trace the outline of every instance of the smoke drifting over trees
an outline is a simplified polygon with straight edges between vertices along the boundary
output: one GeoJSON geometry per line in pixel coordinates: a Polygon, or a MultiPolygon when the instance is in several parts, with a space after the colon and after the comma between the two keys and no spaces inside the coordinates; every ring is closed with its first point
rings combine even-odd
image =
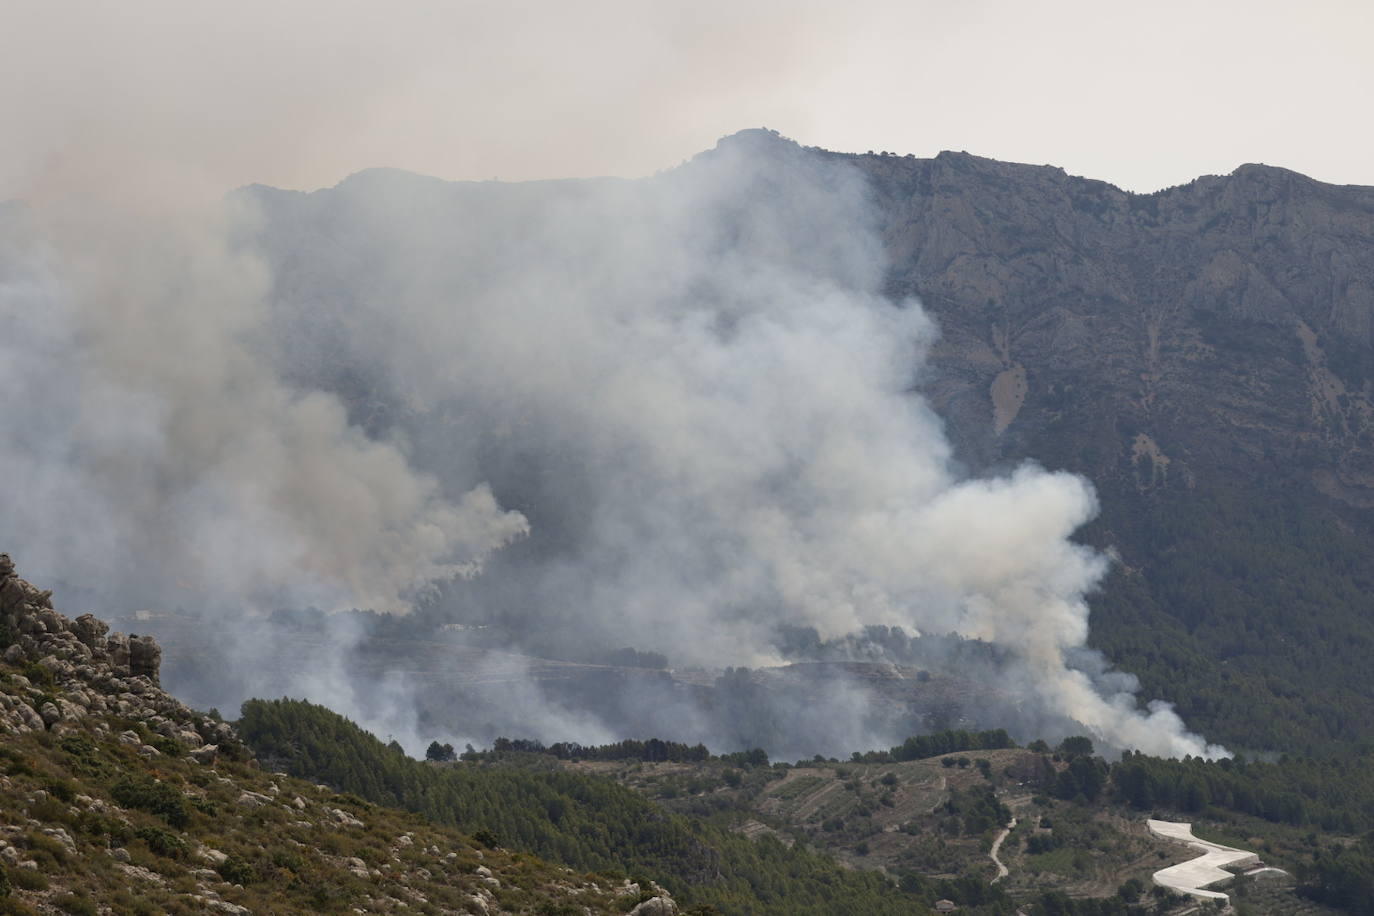
{"type": "MultiPolygon", "coordinates": [[[[181,605],[214,621],[243,671],[263,661],[258,614],[283,606],[404,612],[420,601],[432,612],[521,634],[662,652],[676,665],[761,665],[776,662],[779,627],[810,627],[829,640],[875,625],[980,639],[999,649],[995,678],[1038,714],[1078,721],[1105,745],[1168,755],[1217,754],[1162,705],[1138,710],[1131,682],[1087,650],[1087,596],[1106,570],[1106,559],[1069,539],[1097,508],[1085,480],[1027,465],[994,479],[960,479],[938,419],[919,396],[923,352],[936,333],[917,304],[883,297],[884,265],[864,184],[842,161],[751,131],[675,170],[647,180],[453,185],[398,172],[368,171],[314,195],[245,188],[211,214],[167,208],[9,207],[0,223],[0,384],[5,390],[0,472],[12,495],[0,536],[38,580],[80,584],[98,611],[181,605]]],[[[368,719],[412,705],[409,682],[378,691],[339,662],[357,635],[339,626],[292,686],[316,700],[368,719]]],[[[538,738],[606,741],[618,724],[556,725],[560,712],[527,686],[510,693],[523,721],[545,721],[538,738]]],[[[832,712],[863,706],[862,690],[839,684],[832,712]]]]}

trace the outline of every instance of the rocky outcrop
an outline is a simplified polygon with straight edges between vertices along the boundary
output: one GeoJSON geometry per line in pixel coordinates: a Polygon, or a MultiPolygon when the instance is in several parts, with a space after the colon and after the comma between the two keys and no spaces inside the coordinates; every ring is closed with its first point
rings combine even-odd
{"type": "Polygon", "coordinates": [[[641,898],[639,914],[675,914],[677,907],[658,886],[604,884],[528,855],[493,848],[420,818],[264,769],[248,756],[231,726],[186,707],[157,684],[161,649],[151,637],[117,634],[89,614],[72,620],[52,610],[51,595],[18,577],[9,556],[0,554],[0,759],[0,880],[24,870],[30,880],[0,884],[21,912],[101,912],[116,893],[129,895],[137,911],[239,914],[310,912],[480,914],[575,912],[595,916],[623,916],[641,898]],[[395,837],[379,848],[375,838],[395,837]]]}
{"type": "Polygon", "coordinates": [[[871,155],[846,157],[868,175],[890,264],[889,293],[917,296],[941,331],[926,384],[966,461],[987,467],[1028,456],[1087,472],[1100,486],[1117,482],[1129,488],[1189,488],[1201,477],[1303,485],[1356,506],[1374,503],[1374,188],[1329,185],[1281,168],[1253,164],[1150,194],[1134,194],[1054,168],[996,161],[949,151],[931,159],[871,155]],[[1142,436],[1152,444],[1148,457],[1135,447],[1142,436]],[[1162,456],[1170,462],[1168,475],[1158,473],[1162,456]]]}
{"type": "Polygon", "coordinates": [[[676,916],[679,910],[672,898],[664,894],[648,898],[636,905],[630,912],[629,916],[676,916]]]}
{"type": "MultiPolygon", "coordinates": [[[[72,620],[52,609],[51,592],[37,588],[17,575],[10,555],[0,553],[0,646],[6,663],[27,673],[11,675],[30,696],[32,702],[21,702],[0,694],[0,734],[62,729],[64,723],[75,723],[87,717],[112,714],[144,723],[152,734],[184,746],[194,761],[212,763],[221,745],[239,745],[230,725],[201,716],[161,689],[159,682],[161,649],[152,637],[111,633],[106,624],[88,613],[72,620]]],[[[162,753],[131,730],[128,741],[140,745],[140,752],[150,756],[162,753]]]]}
{"type": "MultiPolygon", "coordinates": [[[[1004,162],[949,150],[930,159],[884,154],[851,155],[811,149],[808,154],[847,162],[865,175],[888,263],[887,292],[895,300],[914,295],[939,326],[930,370],[921,380],[966,464],[989,469],[1027,457],[1082,471],[1101,486],[1119,482],[1132,488],[1191,488],[1201,477],[1302,485],[1354,506],[1374,506],[1374,187],[1330,185],[1286,169],[1253,163],[1149,194],[1129,193],[1105,182],[1069,175],[1060,167],[1004,162]]],[[[768,131],[749,130],[721,140],[759,158],[797,155],[797,145],[768,131]]]]}

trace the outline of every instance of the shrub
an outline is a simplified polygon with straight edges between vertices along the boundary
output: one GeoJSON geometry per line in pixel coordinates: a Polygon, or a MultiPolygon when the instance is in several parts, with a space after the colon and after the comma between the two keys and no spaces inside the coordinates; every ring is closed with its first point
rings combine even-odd
{"type": "Polygon", "coordinates": [[[228,883],[246,885],[258,880],[258,874],[252,864],[237,856],[230,856],[217,867],[217,871],[228,883]]]}
{"type": "Polygon", "coordinates": [[[27,814],[31,818],[41,822],[66,824],[70,825],[75,823],[77,816],[73,814],[72,808],[50,796],[38,800],[29,805],[27,814]]]}
{"type": "Polygon", "coordinates": [[[143,827],[136,831],[135,836],[144,842],[151,851],[160,856],[177,859],[181,858],[186,852],[186,843],[173,834],[156,827],[143,827]]]}
{"type": "Polygon", "coordinates": [[[9,876],[12,886],[21,890],[32,891],[38,891],[47,890],[49,885],[47,879],[40,871],[24,868],[9,869],[9,876]]]}
{"type": "Polygon", "coordinates": [[[98,916],[99,911],[95,903],[85,896],[79,896],[75,894],[67,894],[57,898],[54,902],[59,909],[74,916],[98,916]]]}
{"type": "Polygon", "coordinates": [[[294,872],[300,872],[305,866],[305,862],[301,855],[292,848],[283,848],[272,851],[271,862],[274,867],[288,869],[294,872]]]}
{"type": "Polygon", "coordinates": [[[110,771],[112,765],[107,755],[103,754],[97,744],[89,737],[83,734],[72,734],[59,739],[58,746],[63,753],[68,756],[67,767],[71,772],[80,776],[101,776],[110,771]]]}
{"type": "Polygon", "coordinates": [[[149,740],[149,744],[161,753],[170,757],[178,757],[183,756],[186,750],[184,746],[175,740],[161,735],[153,735],[149,740]]]}
{"type": "Polygon", "coordinates": [[[124,779],[111,787],[111,795],[120,805],[149,812],[161,818],[173,827],[184,828],[190,823],[190,810],[185,799],[179,791],[159,781],[147,777],[139,779],[124,779]]]}
{"type": "Polygon", "coordinates": [[[12,776],[33,775],[35,771],[32,761],[17,751],[11,749],[0,747],[0,758],[7,760],[6,769],[7,774],[12,776]]]}
{"type": "Polygon", "coordinates": [[[63,802],[70,803],[76,794],[75,786],[71,782],[54,777],[48,777],[42,781],[43,788],[53,797],[63,802]]]}
{"type": "Polygon", "coordinates": [[[30,850],[41,863],[50,862],[57,865],[65,864],[68,860],[69,854],[66,846],[60,841],[47,835],[32,832],[27,834],[25,839],[30,850]]]}
{"type": "Polygon", "coordinates": [[[543,901],[535,910],[536,916],[579,916],[583,913],[583,909],[567,902],[551,901],[543,901]]]}
{"type": "Polygon", "coordinates": [[[110,846],[124,846],[132,839],[134,834],[130,825],[121,819],[90,811],[84,811],[77,817],[75,828],[86,835],[107,837],[110,846]]]}

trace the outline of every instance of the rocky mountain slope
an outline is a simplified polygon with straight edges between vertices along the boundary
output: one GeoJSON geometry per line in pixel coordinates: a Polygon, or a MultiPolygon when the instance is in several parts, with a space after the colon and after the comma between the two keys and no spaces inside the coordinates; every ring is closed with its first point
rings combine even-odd
{"type": "MultiPolygon", "coordinates": [[[[1374,737],[1374,686],[1364,661],[1374,646],[1374,578],[1365,559],[1374,551],[1374,188],[1331,186],[1276,167],[1252,165],[1151,194],[1134,194],[1051,167],[1005,163],[954,152],[927,159],[884,154],[850,155],[799,146],[764,129],[739,132],[681,168],[688,171],[721,151],[779,165],[763,174],[790,175],[796,156],[841,161],[863,174],[886,261],[885,291],[896,301],[914,296],[935,321],[939,336],[917,386],[943,420],[959,462],[975,473],[1003,471],[1026,459],[1088,476],[1099,494],[1101,516],[1079,536],[1121,558],[1093,603],[1091,644],[1142,680],[1142,694],[1174,702],[1190,726],[1229,747],[1258,752],[1344,750],[1374,737]]],[[[424,252],[399,257],[385,227],[424,225],[423,237],[464,239],[474,225],[535,225],[593,183],[454,184],[381,170],[308,195],[256,187],[247,192],[264,213],[263,248],[270,253],[280,308],[310,313],[314,329],[365,285],[373,296],[409,284],[372,275],[346,289],[337,282],[359,263],[429,263],[424,252]]],[[[408,426],[406,396],[322,346],[320,358],[293,364],[311,383],[341,394],[357,421],[373,430],[404,429],[415,453],[441,467],[446,448],[436,422],[408,426]]],[[[525,507],[548,481],[504,466],[493,486],[525,507]]],[[[766,179],[738,192],[749,208],[788,208],[791,190],[766,179]]],[[[495,562],[535,551],[536,537],[495,562]]],[[[450,602],[459,610],[479,602],[461,593],[450,602]]],[[[432,281],[433,264],[413,278],[432,281]]]]}
{"type": "Polygon", "coordinates": [[[186,707],[158,686],[159,647],[151,638],[110,634],[103,623],[88,615],[71,620],[51,609],[50,596],[17,576],[9,557],[0,553],[0,735],[0,913],[140,914],[388,912],[467,913],[637,913],[644,916],[677,912],[670,897],[621,879],[588,877],[491,846],[409,815],[259,768],[229,725],[186,707]]]}
{"type": "Polygon", "coordinates": [[[939,321],[942,337],[930,386],[970,463],[985,465],[1030,454],[1067,461],[1099,481],[1120,480],[1140,489],[1191,488],[1225,476],[1240,482],[1303,484],[1350,506],[1374,506],[1374,188],[1330,186],[1283,169],[1254,164],[1152,194],[1132,194],[1052,168],[999,162],[961,153],[944,153],[931,160],[864,155],[853,160],[870,178],[891,264],[890,292],[916,295],[939,321]],[[1065,435],[1092,448],[1054,449],[1065,435]]]}
{"type": "MultiPolygon", "coordinates": [[[[1175,701],[1191,724],[1218,740],[1255,749],[1311,750],[1366,739],[1374,716],[1374,685],[1362,660],[1374,645],[1373,584],[1366,562],[1374,543],[1374,188],[1332,186],[1280,168],[1254,164],[1151,194],[1133,194],[1047,166],[1019,165],[948,152],[928,160],[880,154],[845,157],[867,175],[887,252],[891,295],[917,297],[938,323],[941,337],[922,385],[946,423],[961,461],[980,471],[1028,459],[1086,474],[1098,488],[1103,516],[1085,537],[1122,557],[1105,591],[1094,600],[1093,642],[1145,682],[1146,692],[1175,701]],[[1255,725],[1246,713],[1258,707],[1275,710],[1284,725],[1255,725]]],[[[749,131],[728,141],[774,147],[784,140],[749,131]]]]}
{"type": "MultiPolygon", "coordinates": [[[[1092,644],[1142,680],[1144,694],[1174,702],[1192,727],[1229,746],[1255,751],[1333,751],[1374,737],[1374,686],[1364,661],[1374,646],[1374,581],[1365,559],[1374,551],[1374,189],[1327,185],[1283,169],[1254,164],[1151,194],[1134,194],[1051,167],[1004,163],[956,152],[925,159],[885,154],[849,155],[801,147],[764,129],[727,136],[717,148],[768,162],[801,155],[845,162],[864,175],[887,262],[886,291],[896,300],[915,296],[934,319],[940,333],[923,376],[915,382],[947,426],[957,460],[976,473],[996,472],[1027,459],[1085,474],[1097,487],[1102,515],[1080,536],[1120,557],[1103,591],[1093,598],[1092,644]]],[[[275,252],[279,296],[319,309],[309,295],[352,261],[387,255],[386,240],[369,236],[377,198],[438,233],[486,219],[494,225],[535,219],[582,186],[578,182],[457,185],[393,173],[368,173],[310,195],[251,189],[266,216],[266,249],[275,252]],[[326,238],[325,255],[311,256],[309,244],[326,238]]],[[[404,426],[405,407],[373,378],[328,377],[311,379],[339,392],[364,424],[404,426]]],[[[786,187],[740,188],[750,207],[788,207],[786,187]]],[[[422,452],[426,432],[411,435],[422,452]]]]}
{"type": "MultiPolygon", "coordinates": [[[[915,386],[930,400],[949,433],[957,460],[976,473],[1004,471],[1026,459],[1085,474],[1097,488],[1101,516],[1077,536],[1120,558],[1093,604],[1090,643],[1142,681],[1141,695],[1174,702],[1190,727],[1233,749],[1261,753],[1345,751],[1374,738],[1374,686],[1366,661],[1374,646],[1374,428],[1374,189],[1327,185],[1276,167],[1253,165],[1152,194],[1133,194],[1058,170],[946,152],[932,159],[806,149],[761,129],[723,139],[720,146],[765,163],[808,157],[844,162],[863,175],[885,257],[885,291],[895,300],[915,296],[935,321],[940,335],[915,386]]],[[[518,240],[555,216],[571,220],[579,196],[632,195],[636,182],[451,183],[378,169],[308,195],[257,187],[241,192],[262,217],[252,240],[272,275],[270,349],[280,343],[286,381],[340,396],[359,428],[403,443],[416,464],[457,493],[485,479],[501,499],[534,516],[533,536],[496,554],[490,575],[445,586],[442,615],[478,627],[508,623],[510,642],[483,643],[538,656],[582,640],[605,649],[619,633],[594,632],[559,601],[595,608],[596,600],[523,584],[585,542],[578,476],[546,467],[547,449],[520,453],[520,430],[547,426],[541,419],[472,421],[483,397],[411,392],[412,381],[450,372],[448,351],[409,381],[393,377],[390,346],[357,347],[380,336],[402,303],[443,314],[466,274],[519,251],[518,240]],[[468,454],[480,475],[452,456],[468,454]]],[[[785,177],[809,172],[779,167],[732,191],[743,211],[790,210],[785,177]]],[[[178,690],[195,687],[200,658],[224,654],[203,640],[195,661],[166,669],[178,690]]],[[[291,646],[278,653],[289,666],[299,657],[291,646]]],[[[149,607],[130,598],[118,613],[149,607]]]]}

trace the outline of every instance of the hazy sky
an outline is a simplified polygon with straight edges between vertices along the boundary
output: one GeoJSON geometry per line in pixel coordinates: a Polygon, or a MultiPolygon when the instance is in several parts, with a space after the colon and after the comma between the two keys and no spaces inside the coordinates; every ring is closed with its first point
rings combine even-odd
{"type": "Polygon", "coordinates": [[[1283,165],[1332,182],[1374,184],[1374,123],[1366,116],[1374,82],[1374,5],[1365,0],[1116,3],[1109,0],[904,0],[660,3],[626,0],[383,3],[342,0],[64,2],[0,0],[0,119],[6,138],[0,152],[0,197],[121,176],[179,176],[217,189],[255,181],[302,189],[328,185],[365,166],[390,165],[455,179],[641,175],[672,166],[741,127],[770,126],[806,144],[851,151],[886,150],[923,156],[954,148],[998,158],[1057,165],[1136,190],[1151,190],[1252,161],[1283,165]]]}

